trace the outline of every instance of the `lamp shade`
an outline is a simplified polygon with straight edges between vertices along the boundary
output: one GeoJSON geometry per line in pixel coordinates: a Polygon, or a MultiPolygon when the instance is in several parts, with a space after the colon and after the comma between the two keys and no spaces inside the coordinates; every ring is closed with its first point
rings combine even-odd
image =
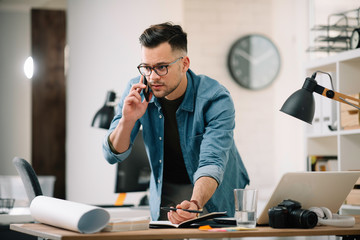
{"type": "Polygon", "coordinates": [[[310,124],[311,124],[314,116],[315,108],[315,103],[314,99],[313,92],[310,91],[306,89],[302,88],[291,95],[285,102],[280,110],[281,111],[292,116],[310,124]]]}
{"type": "Polygon", "coordinates": [[[108,129],[110,126],[112,119],[114,118],[115,112],[114,106],[113,106],[108,103],[114,102],[116,96],[115,92],[111,91],[110,90],[107,94],[106,100],[104,105],[103,106],[95,115],[92,122],[92,126],[94,127],[108,129]]]}
{"type": "Polygon", "coordinates": [[[315,103],[313,93],[314,92],[330,99],[338,101],[349,105],[360,110],[360,106],[353,102],[360,103],[359,99],[325,88],[322,86],[318,85],[315,79],[317,73],[319,72],[328,75],[330,79],[331,84],[333,87],[331,75],[325,72],[319,71],[315,71],[311,77],[306,78],[304,83],[301,89],[292,94],[285,102],[280,110],[281,111],[292,116],[310,124],[311,124],[314,116],[315,108],[315,103]],[[349,100],[354,101],[349,103],[349,100]]]}

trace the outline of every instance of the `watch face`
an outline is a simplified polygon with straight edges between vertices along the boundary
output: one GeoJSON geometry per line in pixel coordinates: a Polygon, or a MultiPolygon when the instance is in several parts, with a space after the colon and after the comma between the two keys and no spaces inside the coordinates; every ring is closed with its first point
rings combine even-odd
{"type": "Polygon", "coordinates": [[[237,40],[231,48],[228,57],[228,65],[230,73],[234,80],[240,85],[248,89],[257,90],[265,88],[273,82],[279,73],[280,67],[280,56],[277,47],[273,44],[271,40],[264,36],[260,35],[247,35],[237,40]]]}
{"type": "Polygon", "coordinates": [[[359,48],[360,46],[360,38],[359,40],[360,34],[360,29],[355,29],[352,34],[351,39],[351,47],[352,49],[359,48]]]}

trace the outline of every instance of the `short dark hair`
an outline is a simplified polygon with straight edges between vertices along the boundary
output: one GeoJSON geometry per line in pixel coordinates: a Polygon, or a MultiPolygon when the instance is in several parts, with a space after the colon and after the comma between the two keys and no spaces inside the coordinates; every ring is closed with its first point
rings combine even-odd
{"type": "Polygon", "coordinates": [[[174,25],[169,22],[159,24],[155,25],[151,25],[148,29],[145,30],[139,38],[140,44],[145,47],[150,48],[154,48],[161,44],[161,43],[168,42],[173,50],[181,50],[187,52],[187,34],[185,33],[180,25],[174,25]]]}

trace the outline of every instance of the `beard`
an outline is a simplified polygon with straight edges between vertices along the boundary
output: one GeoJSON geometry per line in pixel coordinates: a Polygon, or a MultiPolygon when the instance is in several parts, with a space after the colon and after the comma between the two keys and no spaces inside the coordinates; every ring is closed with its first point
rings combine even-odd
{"type": "Polygon", "coordinates": [[[181,82],[181,78],[175,85],[170,86],[163,82],[150,82],[150,87],[153,93],[153,95],[157,98],[163,98],[169,95],[175,91],[177,89],[181,82]],[[159,86],[161,87],[156,87],[159,86]]]}

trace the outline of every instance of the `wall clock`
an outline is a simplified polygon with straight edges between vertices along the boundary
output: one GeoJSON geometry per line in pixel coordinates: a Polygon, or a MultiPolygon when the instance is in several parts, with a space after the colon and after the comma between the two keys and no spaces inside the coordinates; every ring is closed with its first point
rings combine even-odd
{"type": "Polygon", "coordinates": [[[274,43],[268,38],[262,35],[256,34],[251,34],[240,38],[231,46],[228,56],[228,68],[233,79],[241,86],[248,89],[255,90],[263,89],[271,84],[276,78],[280,70],[281,60],[279,52],[274,43]]]}

